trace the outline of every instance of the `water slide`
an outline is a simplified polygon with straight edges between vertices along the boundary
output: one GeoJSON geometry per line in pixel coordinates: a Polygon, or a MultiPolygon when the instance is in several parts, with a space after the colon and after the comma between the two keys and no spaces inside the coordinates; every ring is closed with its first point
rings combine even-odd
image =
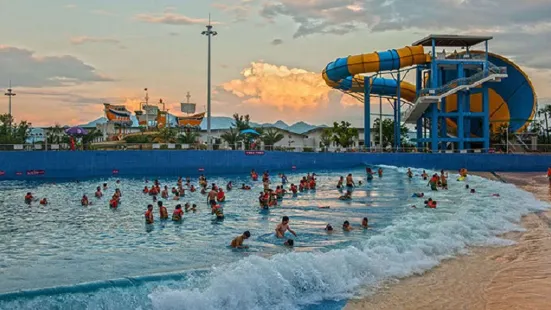
{"type": "MultiPolygon", "coordinates": [[[[499,83],[489,83],[490,121],[494,129],[499,129],[499,123],[509,123],[511,132],[519,132],[524,130],[529,124],[536,112],[537,99],[533,86],[525,73],[510,60],[496,54],[488,53],[488,61],[499,67],[506,67],[508,76],[499,83]]],[[[364,78],[361,74],[366,74],[394,70],[420,64],[425,64],[431,62],[431,55],[425,54],[423,46],[407,46],[403,48],[365,54],[355,55],[337,59],[327,65],[322,74],[327,86],[344,91],[364,93],[364,78]]],[[[371,95],[396,96],[398,84],[394,79],[376,77],[371,79],[371,95]]],[[[413,84],[404,81],[400,84],[401,98],[414,104],[416,98],[416,88],[413,84]]],[[[473,94],[470,99],[472,112],[480,112],[482,108],[482,94],[473,94]]],[[[457,110],[457,103],[456,94],[446,97],[446,112],[453,112],[457,110]]],[[[479,136],[483,135],[481,125],[477,122],[471,122],[471,134],[479,136]]],[[[449,130],[453,131],[456,127],[454,119],[448,119],[449,130]]],[[[476,51],[471,51],[471,54],[479,54],[484,52],[476,51]]]]}

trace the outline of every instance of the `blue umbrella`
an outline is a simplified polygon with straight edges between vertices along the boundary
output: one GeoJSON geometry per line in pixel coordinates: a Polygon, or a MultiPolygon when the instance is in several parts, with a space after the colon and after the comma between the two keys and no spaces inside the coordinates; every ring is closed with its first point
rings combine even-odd
{"type": "Polygon", "coordinates": [[[248,134],[261,135],[258,132],[253,129],[244,129],[246,130],[242,130],[241,133],[242,134],[248,134]]]}
{"type": "Polygon", "coordinates": [[[75,126],[76,127],[71,127],[65,130],[65,133],[72,136],[86,135],[87,133],[87,131],[81,127],[75,126]]]}

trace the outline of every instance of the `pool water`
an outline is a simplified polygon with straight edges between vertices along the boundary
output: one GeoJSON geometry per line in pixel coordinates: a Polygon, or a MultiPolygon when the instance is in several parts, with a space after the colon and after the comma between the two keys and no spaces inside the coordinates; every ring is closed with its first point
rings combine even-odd
{"type": "MultiPolygon", "coordinates": [[[[278,206],[267,211],[259,209],[257,197],[262,188],[261,182],[253,182],[246,176],[208,176],[209,182],[224,187],[230,179],[236,189],[243,182],[254,187],[251,191],[235,189],[227,193],[223,221],[214,220],[203,194],[189,192],[179,201],[163,200],[170,214],[177,203],[198,203],[198,212],[185,214],[181,224],[170,221],[160,222],[155,206],[155,223],[150,226],[144,224],[144,212],[152,197],[142,193],[143,186],[152,184],[153,177],[138,179],[98,179],[56,183],[0,181],[0,275],[0,309],[334,309],[342,307],[343,301],[387,278],[408,276],[436,266],[441,260],[465,252],[466,246],[503,245],[509,242],[495,237],[500,233],[520,229],[518,222],[522,214],[548,207],[531,195],[510,185],[470,176],[467,183],[478,192],[472,195],[464,187],[466,182],[455,182],[456,176],[450,175],[449,191],[431,192],[419,175],[422,170],[413,170],[416,175],[411,181],[406,177],[404,168],[385,167],[384,176],[366,182],[364,168],[348,171],[317,171],[318,190],[301,193],[296,197],[287,196],[278,206]],[[364,183],[354,190],[352,202],[338,200],[340,193],[336,188],[337,178],[350,172],[364,183]],[[292,249],[282,246],[283,240],[274,237],[274,229],[284,215],[291,217],[290,226],[299,234],[292,249]],[[247,250],[233,250],[228,247],[231,240],[246,230],[251,232],[247,250]],[[424,199],[411,197],[413,192],[424,192],[438,202],[438,209],[422,209],[424,199]],[[23,197],[29,190],[38,198],[47,197],[50,204],[45,206],[23,204],[23,197]],[[108,208],[108,199],[116,187],[122,191],[122,203],[116,211],[108,208]],[[92,198],[96,187],[105,182],[109,187],[103,199],[92,198]],[[80,206],[80,198],[85,192],[94,205],[86,207],[80,206]],[[357,229],[343,233],[341,225],[347,219],[357,229]],[[359,229],[362,217],[369,217],[370,230],[359,229]],[[328,235],[323,229],[328,222],[336,229],[328,235]]],[[[162,185],[176,186],[177,175],[172,178],[158,178],[162,185]]],[[[295,185],[304,173],[292,173],[287,176],[295,185]]],[[[276,176],[272,176],[272,183],[279,183],[276,176]]]]}

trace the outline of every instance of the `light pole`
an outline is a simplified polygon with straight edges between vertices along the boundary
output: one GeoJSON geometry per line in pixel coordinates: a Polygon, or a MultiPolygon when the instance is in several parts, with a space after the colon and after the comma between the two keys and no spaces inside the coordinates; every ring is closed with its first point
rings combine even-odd
{"type": "Polygon", "coordinates": [[[212,30],[214,28],[211,24],[210,17],[209,13],[209,24],[205,27],[208,29],[200,34],[208,36],[208,49],[207,72],[207,140],[208,150],[212,150],[211,131],[211,37],[217,35],[217,32],[212,30]]]}
{"type": "Polygon", "coordinates": [[[17,95],[14,93],[11,87],[11,80],[9,83],[9,87],[5,95],[9,97],[9,102],[8,113],[10,117],[9,122],[10,127],[11,129],[12,119],[12,97],[17,95]]]}
{"type": "Polygon", "coordinates": [[[145,94],[145,104],[144,111],[146,115],[146,132],[147,132],[149,128],[149,124],[148,111],[147,109],[149,108],[148,102],[149,98],[148,93],[148,88],[144,88],[145,94]]]}

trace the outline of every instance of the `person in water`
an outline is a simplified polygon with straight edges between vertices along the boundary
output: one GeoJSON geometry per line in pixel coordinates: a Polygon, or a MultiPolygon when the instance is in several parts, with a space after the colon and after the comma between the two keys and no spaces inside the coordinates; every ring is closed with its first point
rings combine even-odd
{"type": "Polygon", "coordinates": [[[428,180],[428,175],[424,169],[423,172],[421,176],[422,176],[423,180],[426,180],[424,181],[428,180]]]}
{"type": "Polygon", "coordinates": [[[346,186],[349,187],[354,187],[355,185],[355,183],[353,179],[352,174],[348,174],[347,178],[346,179],[346,186]]]}
{"type": "Polygon", "coordinates": [[[27,204],[31,204],[31,203],[34,199],[34,198],[31,192],[27,192],[27,193],[24,198],[24,202],[27,204]]]}
{"type": "Polygon", "coordinates": [[[344,177],[342,176],[340,176],[337,186],[338,189],[341,189],[343,186],[344,181],[344,177]]]}
{"type": "Polygon", "coordinates": [[[353,230],[352,226],[350,225],[349,221],[344,221],[343,226],[342,226],[344,231],[349,231],[353,230]]]}
{"type": "Polygon", "coordinates": [[[251,235],[249,231],[245,231],[242,235],[235,237],[231,242],[230,246],[233,248],[240,248],[238,249],[248,248],[248,246],[244,245],[243,246],[244,240],[248,239],[251,235]]]}
{"type": "Polygon", "coordinates": [[[231,191],[233,187],[232,181],[229,181],[226,186],[226,190],[229,191],[231,191]]]}
{"type": "Polygon", "coordinates": [[[277,238],[283,238],[285,234],[286,231],[288,231],[296,237],[297,237],[296,233],[289,227],[289,217],[287,216],[283,216],[282,218],[282,222],[276,226],[275,232],[277,238]]]}
{"type": "Polygon", "coordinates": [[[295,246],[294,245],[294,241],[293,239],[289,239],[284,242],[284,246],[291,247],[295,246]]]}
{"type": "Polygon", "coordinates": [[[83,195],[81,199],[81,205],[84,206],[88,206],[90,204],[88,199],[87,195],[83,195]]]}
{"type": "Polygon", "coordinates": [[[370,167],[366,167],[367,180],[370,181],[368,180],[373,180],[373,172],[371,168],[370,167]]]}
{"type": "Polygon", "coordinates": [[[368,227],[368,218],[366,217],[365,216],[362,220],[362,221],[361,225],[363,229],[367,229],[368,227]]]}
{"type": "Polygon", "coordinates": [[[241,189],[244,190],[249,190],[252,188],[250,186],[246,185],[243,183],[241,189]]]}
{"type": "Polygon", "coordinates": [[[348,191],[343,195],[338,198],[341,200],[351,200],[352,198],[352,192],[350,190],[346,190],[348,191]]]}
{"type": "Polygon", "coordinates": [[[226,197],[225,198],[225,194],[223,190],[221,189],[223,188],[219,188],[218,191],[217,196],[216,198],[218,202],[224,202],[226,197]]]}
{"type": "Polygon", "coordinates": [[[325,228],[325,230],[327,233],[331,233],[333,232],[333,228],[331,224],[327,224],[325,228]]]}
{"type": "Polygon", "coordinates": [[[168,212],[166,207],[164,206],[162,201],[158,201],[157,204],[159,208],[160,219],[163,220],[169,219],[168,218],[168,212]]]}
{"type": "Polygon", "coordinates": [[[154,220],[153,213],[153,205],[151,204],[149,204],[145,213],[145,220],[146,224],[153,224],[154,220]]]}
{"type": "Polygon", "coordinates": [[[40,205],[47,205],[48,203],[47,198],[44,198],[40,200],[40,205]]]}
{"type": "Polygon", "coordinates": [[[383,177],[383,169],[382,168],[378,168],[378,175],[379,177],[383,177]]]}
{"type": "Polygon", "coordinates": [[[184,213],[180,204],[179,204],[177,205],[176,205],[172,215],[172,221],[179,222],[183,219],[183,215],[184,213]]]}
{"type": "Polygon", "coordinates": [[[410,168],[408,168],[407,173],[406,173],[409,179],[411,179],[413,177],[413,173],[410,168]]]}
{"type": "Polygon", "coordinates": [[[216,218],[220,220],[224,219],[225,215],[224,217],[223,208],[219,205],[217,205],[215,201],[211,201],[211,211],[213,215],[216,215],[216,218]]]}
{"type": "Polygon", "coordinates": [[[100,186],[99,185],[96,189],[95,196],[96,198],[100,198],[104,195],[103,194],[101,190],[100,186]]]}
{"type": "Polygon", "coordinates": [[[432,191],[437,191],[438,189],[437,190],[438,179],[438,175],[436,174],[434,174],[431,179],[430,179],[428,184],[431,188],[432,191]]]}
{"type": "Polygon", "coordinates": [[[424,193],[420,192],[422,193],[413,193],[412,197],[416,198],[420,198],[424,197],[424,193]]]}
{"type": "Polygon", "coordinates": [[[431,199],[433,198],[429,198],[426,202],[425,200],[425,208],[434,208],[432,209],[436,208],[437,204],[437,202],[433,200],[431,199]]]}

